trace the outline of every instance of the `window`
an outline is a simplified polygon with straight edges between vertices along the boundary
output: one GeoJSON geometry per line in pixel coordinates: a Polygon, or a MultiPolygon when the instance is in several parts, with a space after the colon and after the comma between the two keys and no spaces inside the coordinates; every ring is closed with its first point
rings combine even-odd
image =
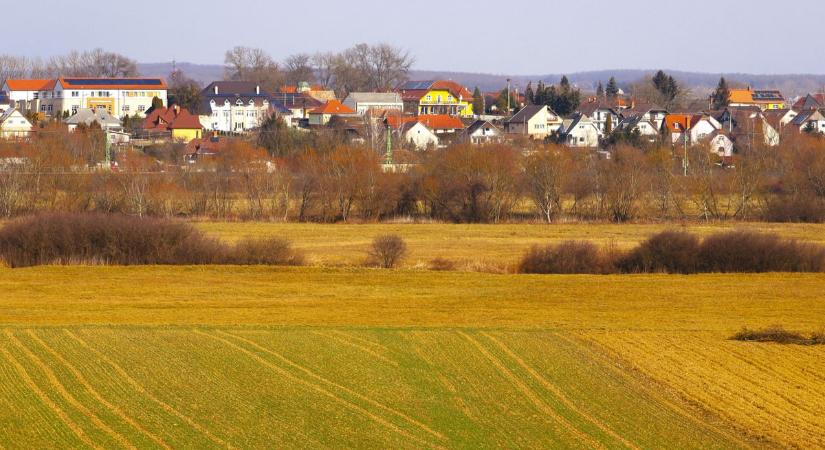
{"type": "Polygon", "coordinates": [[[144,105],[139,105],[138,107],[138,111],[140,112],[144,112],[146,108],[144,105]]]}
{"type": "Polygon", "coordinates": [[[450,102],[454,101],[453,100],[453,99],[452,95],[448,95],[447,97],[447,101],[450,102]]]}
{"type": "Polygon", "coordinates": [[[33,95],[33,99],[39,99],[40,94],[38,93],[40,92],[34,92],[33,95]]]}
{"type": "Polygon", "coordinates": [[[53,105],[49,104],[51,105],[47,105],[47,112],[52,112],[53,110],[53,105]]]}
{"type": "Polygon", "coordinates": [[[77,114],[78,108],[78,106],[76,105],[72,105],[71,108],[71,114],[73,115],[77,114]]]}
{"type": "Polygon", "coordinates": [[[40,109],[42,113],[43,112],[46,112],[46,105],[41,105],[40,109]]]}
{"type": "Polygon", "coordinates": [[[442,97],[443,96],[439,95],[437,97],[437,103],[441,103],[442,101],[442,97]]]}
{"type": "Polygon", "coordinates": [[[71,94],[72,97],[79,97],[80,94],[79,91],[72,91],[71,94]]]}
{"type": "Polygon", "coordinates": [[[426,101],[430,102],[431,100],[432,102],[432,97],[431,95],[427,95],[426,97],[426,101]]]}
{"type": "Polygon", "coordinates": [[[130,106],[128,105],[123,105],[122,110],[125,112],[129,112],[130,110],[130,106]]]}

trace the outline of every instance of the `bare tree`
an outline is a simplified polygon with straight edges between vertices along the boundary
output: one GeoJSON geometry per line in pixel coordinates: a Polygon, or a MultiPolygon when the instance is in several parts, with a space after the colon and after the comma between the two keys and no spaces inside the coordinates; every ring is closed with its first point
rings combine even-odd
{"type": "Polygon", "coordinates": [[[118,53],[110,52],[99,48],[88,51],[80,52],[73,51],[68,54],[51,58],[41,72],[48,73],[52,76],[111,77],[130,77],[139,76],[136,61],[118,53]]]}
{"type": "Polygon", "coordinates": [[[24,78],[29,75],[29,62],[25,57],[3,54],[5,55],[0,55],[0,84],[4,83],[6,80],[11,79],[24,78]]]}
{"type": "Polygon", "coordinates": [[[284,62],[285,79],[288,84],[292,85],[296,85],[301,82],[306,82],[313,83],[315,80],[315,76],[312,64],[312,57],[307,54],[295,54],[288,57],[284,62]]]}
{"type": "Polygon", "coordinates": [[[277,63],[263,49],[238,46],[226,52],[225,57],[225,79],[239,81],[251,81],[259,84],[263,88],[269,90],[273,90],[283,82],[283,75],[277,63]]]}
{"type": "Polygon", "coordinates": [[[528,191],[532,199],[544,220],[550,223],[561,210],[563,190],[567,183],[571,166],[571,162],[566,149],[553,146],[534,153],[527,158],[524,176],[528,191]]]}

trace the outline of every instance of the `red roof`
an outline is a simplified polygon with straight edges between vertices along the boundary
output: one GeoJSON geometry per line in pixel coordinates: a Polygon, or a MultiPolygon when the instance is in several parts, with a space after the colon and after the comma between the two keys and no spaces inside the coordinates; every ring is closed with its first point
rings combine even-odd
{"type": "Polygon", "coordinates": [[[355,114],[355,111],[344,105],[337,100],[330,100],[325,103],[309,111],[310,114],[329,114],[333,115],[338,114],[355,114]]]}
{"type": "Polygon", "coordinates": [[[203,128],[197,116],[193,115],[186,109],[175,106],[171,108],[161,108],[153,110],[146,118],[143,123],[144,130],[163,131],[177,129],[201,129],[203,128]]]}
{"type": "Polygon", "coordinates": [[[459,118],[448,115],[427,115],[411,116],[389,115],[386,120],[388,125],[393,128],[397,129],[408,123],[419,122],[433,130],[458,130],[464,128],[464,124],[459,118]]]}
{"type": "Polygon", "coordinates": [[[44,91],[53,90],[57,80],[51,79],[10,79],[5,81],[12,91],[44,91]]]}

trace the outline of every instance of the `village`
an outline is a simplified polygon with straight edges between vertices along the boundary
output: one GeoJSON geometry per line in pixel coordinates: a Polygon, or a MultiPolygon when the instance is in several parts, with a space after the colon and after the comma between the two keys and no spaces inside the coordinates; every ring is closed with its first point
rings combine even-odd
{"type": "Polygon", "coordinates": [[[116,166],[118,152],[164,142],[186,145],[180,164],[191,163],[217,154],[228,139],[248,137],[264,130],[264,125],[275,120],[288,132],[334,131],[343,143],[369,146],[381,154],[388,166],[394,165],[393,149],[417,151],[443,148],[459,143],[478,145],[507,142],[525,148],[525,142],[552,142],[576,148],[597,150],[602,157],[610,157],[610,144],[623,140],[628,143],[660,142],[679,148],[701,144],[719,157],[719,165],[728,164],[739,147],[755,145],[776,146],[787,133],[825,133],[825,94],[815,93],[788,100],[777,90],[726,87],[724,78],[710,99],[697,99],[685,107],[673,110],[635,98],[618,88],[613,80],[593,93],[582,93],[563,79],[558,87],[539,84],[537,93],[530,84],[525,93],[506,87],[499,92],[482,93],[450,80],[409,80],[386,92],[349,92],[341,98],[329,87],[307,81],[267,90],[253,80],[214,81],[201,89],[195,103],[186,108],[175,102],[166,80],[159,78],[118,78],[62,77],[55,79],[7,79],[0,93],[0,137],[6,140],[28,140],[50,123],[60,124],[70,131],[95,125],[105,131],[107,147],[115,149],[105,155],[116,166]],[[558,98],[569,93],[564,112],[554,110],[551,103],[538,97],[550,88],[558,98]]]}

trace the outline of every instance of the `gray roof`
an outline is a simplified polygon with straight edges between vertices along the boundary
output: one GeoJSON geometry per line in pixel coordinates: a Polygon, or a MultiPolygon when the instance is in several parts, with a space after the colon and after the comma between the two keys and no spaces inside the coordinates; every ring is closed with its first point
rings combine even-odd
{"type": "Polygon", "coordinates": [[[344,101],[345,104],[349,99],[358,103],[403,103],[400,94],[393,92],[388,93],[368,92],[351,92],[344,101]]]}
{"type": "Polygon", "coordinates": [[[463,131],[467,135],[471,135],[480,128],[486,125],[494,129],[498,132],[501,132],[497,127],[490,122],[485,120],[476,120],[463,131]]]}
{"type": "Polygon", "coordinates": [[[510,123],[524,123],[528,121],[546,107],[546,105],[528,105],[523,108],[508,121],[510,123]]]}
{"type": "Polygon", "coordinates": [[[113,127],[120,126],[121,124],[120,120],[108,113],[108,111],[100,109],[96,110],[88,108],[78,109],[77,113],[65,120],[65,124],[77,125],[81,124],[90,125],[94,122],[96,122],[103,127],[113,127]]]}

